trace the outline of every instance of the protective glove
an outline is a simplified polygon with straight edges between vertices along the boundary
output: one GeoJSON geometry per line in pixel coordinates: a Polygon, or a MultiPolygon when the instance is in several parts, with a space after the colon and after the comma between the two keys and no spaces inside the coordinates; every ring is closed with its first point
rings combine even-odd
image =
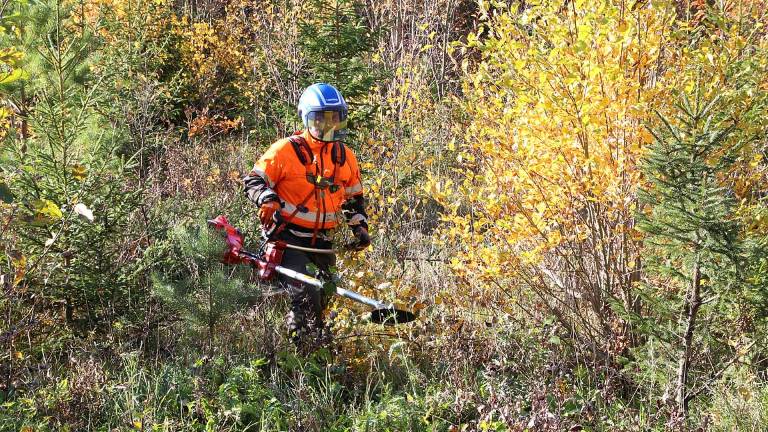
{"type": "Polygon", "coordinates": [[[279,211],[281,207],[278,201],[270,201],[261,205],[259,209],[259,218],[262,226],[267,227],[273,224],[274,220],[275,213],[279,211]]]}
{"type": "Polygon", "coordinates": [[[353,233],[356,239],[356,241],[352,243],[347,246],[350,250],[361,251],[367,248],[371,243],[371,239],[369,234],[366,228],[362,225],[358,225],[353,228],[353,233]]]}

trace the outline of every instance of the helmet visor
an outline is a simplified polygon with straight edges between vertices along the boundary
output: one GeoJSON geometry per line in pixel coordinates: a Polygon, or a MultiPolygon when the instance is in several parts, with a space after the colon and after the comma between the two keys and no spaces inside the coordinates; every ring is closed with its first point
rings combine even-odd
{"type": "Polygon", "coordinates": [[[346,134],[347,122],[346,115],[339,111],[312,111],[307,114],[307,126],[311,135],[315,138],[322,141],[336,141],[344,138],[346,134]]]}

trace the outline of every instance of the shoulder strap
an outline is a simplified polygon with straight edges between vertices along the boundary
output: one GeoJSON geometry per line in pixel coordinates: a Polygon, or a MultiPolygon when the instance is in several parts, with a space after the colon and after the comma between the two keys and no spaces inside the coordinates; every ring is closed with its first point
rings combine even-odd
{"type": "MultiPolygon", "coordinates": [[[[302,165],[308,165],[312,160],[312,153],[311,149],[302,135],[298,132],[288,138],[292,145],[297,156],[297,157],[302,165]]],[[[333,144],[331,151],[331,161],[339,166],[343,166],[346,161],[346,149],[343,143],[338,141],[333,144]]]]}
{"type": "Polygon", "coordinates": [[[288,138],[291,143],[296,154],[301,164],[306,166],[311,163],[312,159],[312,153],[311,149],[304,138],[299,135],[293,135],[288,138]]]}
{"type": "Polygon", "coordinates": [[[331,159],[333,163],[339,166],[343,166],[346,161],[346,149],[343,143],[337,140],[334,144],[331,150],[331,159]]]}

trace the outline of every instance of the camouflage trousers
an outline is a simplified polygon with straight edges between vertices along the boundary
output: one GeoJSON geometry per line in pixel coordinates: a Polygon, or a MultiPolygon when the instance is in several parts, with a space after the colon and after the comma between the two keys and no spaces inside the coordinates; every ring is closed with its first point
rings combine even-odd
{"type": "MultiPolygon", "coordinates": [[[[329,298],[321,289],[284,276],[280,274],[279,280],[290,296],[290,310],[286,317],[288,335],[297,346],[301,347],[326,345],[330,340],[330,331],[326,328],[323,318],[323,314],[328,304],[329,298]]],[[[308,253],[291,249],[285,249],[281,266],[310,276],[317,277],[312,268],[319,270],[320,274],[328,274],[331,267],[335,265],[336,257],[332,254],[320,254],[308,253]]]]}

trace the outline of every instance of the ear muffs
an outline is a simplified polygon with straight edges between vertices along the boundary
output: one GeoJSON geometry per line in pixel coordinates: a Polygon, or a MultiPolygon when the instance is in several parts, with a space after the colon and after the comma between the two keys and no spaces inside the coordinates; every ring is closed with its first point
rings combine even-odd
{"type": "MultiPolygon", "coordinates": [[[[302,165],[307,165],[313,160],[313,154],[306,140],[301,135],[294,135],[289,138],[297,157],[302,165]]],[[[339,166],[343,166],[346,161],[346,150],[344,144],[338,141],[333,144],[331,151],[331,161],[339,166]]]]}

